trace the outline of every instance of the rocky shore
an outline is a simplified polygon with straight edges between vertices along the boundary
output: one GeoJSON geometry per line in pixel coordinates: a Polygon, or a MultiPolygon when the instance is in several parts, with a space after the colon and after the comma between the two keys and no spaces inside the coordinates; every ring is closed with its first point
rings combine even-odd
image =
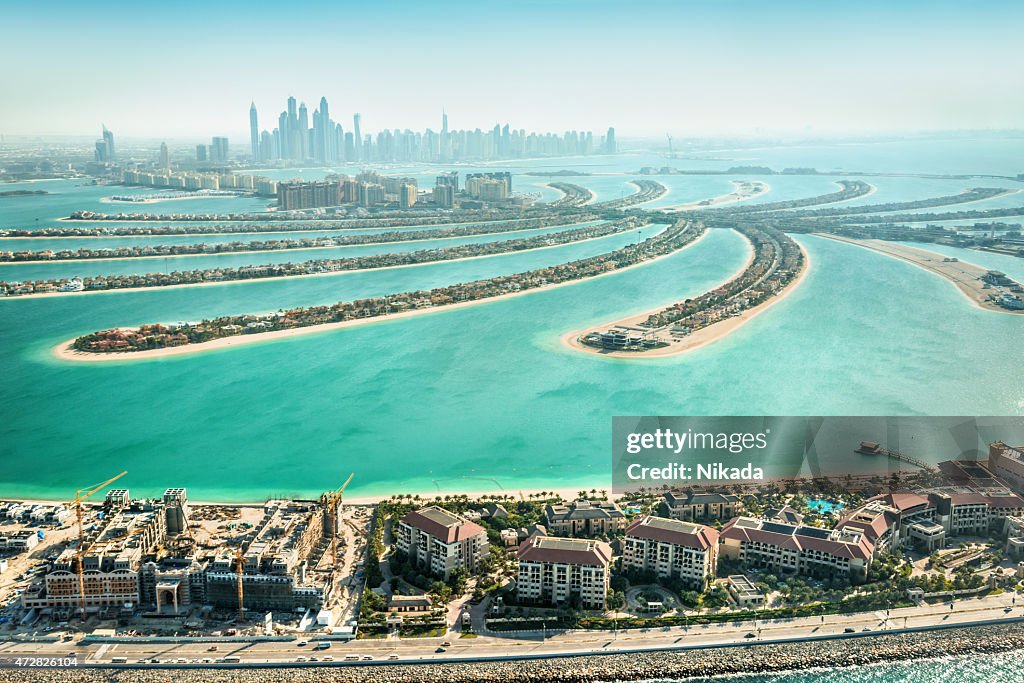
{"type": "Polygon", "coordinates": [[[739,673],[762,673],[825,667],[853,667],[867,664],[974,654],[990,654],[1024,649],[1024,626],[1016,623],[925,632],[881,635],[824,641],[617,655],[603,655],[515,661],[418,665],[320,667],[235,670],[105,670],[101,669],[5,671],[9,683],[99,683],[176,683],[183,679],[205,683],[261,683],[273,681],[383,683],[475,683],[525,681],[540,683],[590,683],[596,681],[629,681],[651,679],[677,679],[739,673]]]}

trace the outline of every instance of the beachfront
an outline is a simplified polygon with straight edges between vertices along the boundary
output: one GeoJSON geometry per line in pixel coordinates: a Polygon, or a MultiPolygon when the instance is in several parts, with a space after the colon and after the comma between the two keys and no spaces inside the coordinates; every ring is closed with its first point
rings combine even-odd
{"type": "Polygon", "coordinates": [[[975,306],[985,310],[1016,314],[1024,314],[1024,309],[1011,309],[999,304],[999,296],[1003,293],[1010,294],[1012,285],[1006,287],[994,286],[985,279],[993,272],[974,264],[916,247],[875,239],[859,239],[829,234],[818,234],[823,237],[873,250],[879,253],[914,264],[953,283],[968,299],[975,306]]]}

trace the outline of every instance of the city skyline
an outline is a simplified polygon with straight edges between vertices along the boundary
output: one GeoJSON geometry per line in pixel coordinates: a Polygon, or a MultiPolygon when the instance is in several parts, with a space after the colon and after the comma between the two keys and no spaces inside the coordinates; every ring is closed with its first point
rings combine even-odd
{"type": "Polygon", "coordinates": [[[282,49],[256,39],[269,16],[257,5],[222,7],[134,8],[130,16],[114,3],[103,13],[59,2],[67,20],[53,26],[36,6],[6,9],[11,35],[0,50],[18,68],[4,75],[6,97],[0,103],[0,133],[7,135],[87,135],[101,122],[125,137],[249,139],[243,104],[254,99],[261,111],[289,94],[315,108],[314,92],[330,100],[339,122],[360,111],[373,130],[435,127],[444,109],[453,128],[484,129],[499,121],[535,131],[600,130],[615,124],[620,136],[699,135],[784,131],[830,132],[1020,128],[1024,79],[1016,66],[1014,27],[1024,19],[1024,9],[1014,3],[992,0],[968,8],[951,2],[870,3],[846,7],[799,1],[764,6],[750,2],[522,3],[515,6],[453,2],[437,8],[401,2],[383,9],[360,4],[341,6],[313,3],[298,15],[274,18],[275,35],[295,38],[282,49]],[[195,22],[232,27],[218,41],[220,57],[211,62],[195,22]],[[174,68],[166,69],[144,54],[159,47],[174,56],[174,68]],[[93,40],[99,27],[112,32],[109,41],[93,40]],[[301,20],[313,11],[322,19],[315,26],[301,20]]]}

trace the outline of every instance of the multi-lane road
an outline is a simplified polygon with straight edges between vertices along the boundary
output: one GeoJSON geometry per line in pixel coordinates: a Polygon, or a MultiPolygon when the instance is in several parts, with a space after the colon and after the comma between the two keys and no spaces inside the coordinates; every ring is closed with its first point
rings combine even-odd
{"type": "Polygon", "coordinates": [[[159,666],[225,666],[224,658],[238,658],[238,666],[295,664],[310,665],[382,664],[556,656],[721,646],[841,637],[863,637],[885,632],[938,628],[1024,618],[1024,602],[1018,603],[1013,593],[993,596],[935,605],[876,612],[780,620],[609,632],[579,631],[550,634],[545,639],[541,633],[494,635],[460,638],[458,632],[442,638],[335,641],[328,650],[313,650],[317,637],[310,636],[306,645],[299,646],[300,640],[285,642],[219,642],[214,651],[210,642],[155,643],[124,640],[116,642],[73,641],[64,643],[0,642],[0,659],[9,664],[15,659],[73,657],[78,666],[107,666],[127,660],[127,665],[151,665],[155,657],[159,666]]]}

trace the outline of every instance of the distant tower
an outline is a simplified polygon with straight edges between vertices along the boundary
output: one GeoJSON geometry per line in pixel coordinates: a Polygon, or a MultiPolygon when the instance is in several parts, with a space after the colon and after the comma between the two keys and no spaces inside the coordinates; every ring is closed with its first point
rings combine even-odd
{"type": "Polygon", "coordinates": [[[304,102],[300,104],[298,112],[297,136],[298,140],[298,155],[300,159],[305,159],[312,155],[309,146],[309,128],[308,111],[304,102]]]}
{"type": "Polygon", "coordinates": [[[162,142],[160,147],[159,160],[159,167],[165,169],[169,169],[169,153],[168,148],[166,142],[162,142]]]}
{"type": "Polygon", "coordinates": [[[260,157],[259,148],[260,138],[258,126],[258,119],[257,110],[254,101],[252,101],[249,112],[250,133],[251,153],[254,160],[258,160],[260,157]]]}
{"type": "Polygon", "coordinates": [[[113,133],[107,129],[104,124],[102,127],[102,136],[106,149],[107,162],[116,160],[114,137],[113,133]]]}
{"type": "Polygon", "coordinates": [[[334,127],[330,118],[328,104],[326,97],[322,96],[319,105],[320,121],[321,133],[319,141],[320,148],[317,152],[320,159],[325,162],[331,162],[334,158],[333,150],[334,146],[333,143],[334,127]]]}
{"type": "Polygon", "coordinates": [[[353,117],[353,130],[355,142],[355,161],[359,162],[363,160],[363,142],[361,136],[361,129],[360,125],[361,121],[361,116],[359,113],[355,113],[353,117]]]}
{"type": "Polygon", "coordinates": [[[617,146],[615,134],[615,130],[613,127],[609,127],[605,139],[605,153],[609,154],[613,154],[617,153],[617,146]]]}
{"type": "Polygon", "coordinates": [[[297,100],[291,95],[287,101],[287,132],[288,148],[289,154],[288,159],[295,159],[299,158],[300,149],[299,144],[297,108],[297,100]]]}

